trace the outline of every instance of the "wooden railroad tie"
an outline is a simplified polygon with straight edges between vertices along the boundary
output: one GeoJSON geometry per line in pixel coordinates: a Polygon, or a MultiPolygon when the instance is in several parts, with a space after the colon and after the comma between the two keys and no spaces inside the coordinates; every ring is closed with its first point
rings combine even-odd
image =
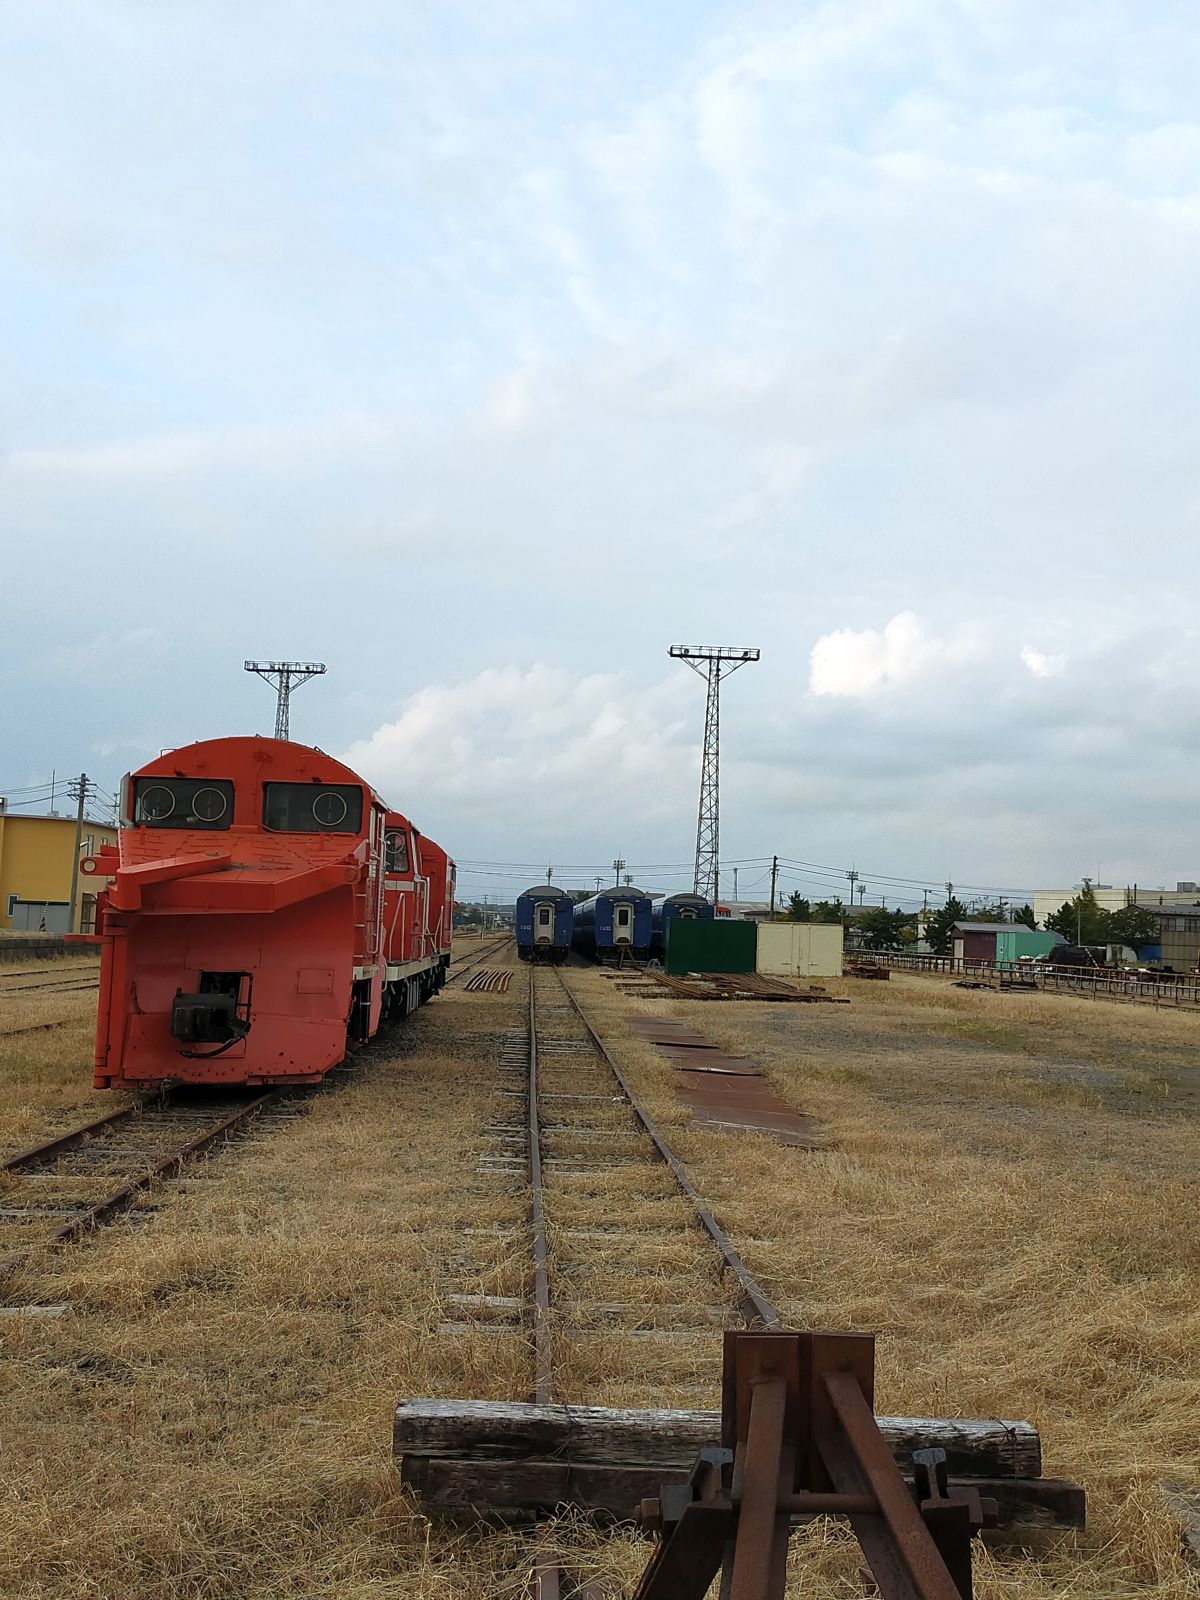
{"type": "MultiPolygon", "coordinates": [[[[632,1520],[642,1500],[658,1495],[663,1485],[685,1485],[699,1452],[721,1439],[721,1412],[688,1410],[640,1410],[445,1399],[407,1399],[395,1408],[393,1445],[403,1482],[418,1492],[426,1509],[450,1513],[468,1510],[508,1518],[529,1518],[569,1505],[615,1520],[632,1520]]],[[[997,1502],[997,1519],[988,1542],[1025,1543],[1049,1530],[1081,1528],[1084,1521],[1084,1491],[1072,1483],[1042,1477],[1040,1437],[1029,1422],[880,1416],[876,1422],[902,1475],[911,1481],[917,1451],[944,1449],[951,1486],[972,1487],[997,1502]]]]}

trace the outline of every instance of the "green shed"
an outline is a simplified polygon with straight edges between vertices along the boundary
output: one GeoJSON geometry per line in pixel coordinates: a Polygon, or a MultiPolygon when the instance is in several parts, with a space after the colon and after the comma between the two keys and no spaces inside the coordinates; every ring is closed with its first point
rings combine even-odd
{"type": "Polygon", "coordinates": [[[683,975],[690,972],[751,973],[756,970],[757,923],[722,918],[709,920],[675,917],[668,920],[666,933],[665,970],[671,975],[683,975]]]}
{"type": "Polygon", "coordinates": [[[1047,953],[1062,941],[1057,934],[1032,930],[1024,926],[1015,924],[1007,926],[997,925],[995,960],[997,964],[1014,963],[1021,957],[1032,957],[1047,953]]]}

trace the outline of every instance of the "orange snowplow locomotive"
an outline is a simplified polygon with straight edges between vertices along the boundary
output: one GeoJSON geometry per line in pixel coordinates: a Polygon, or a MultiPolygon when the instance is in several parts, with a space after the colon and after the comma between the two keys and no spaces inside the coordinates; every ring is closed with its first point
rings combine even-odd
{"type": "Polygon", "coordinates": [[[80,864],[85,875],[109,881],[98,899],[96,938],[102,949],[95,1068],[96,1088],[156,1088],[172,1083],[313,1084],[345,1057],[348,1042],[369,1040],[384,1017],[401,1017],[441,988],[448,967],[453,863],[434,845],[446,868],[435,888],[422,873],[422,838],[352,770],[320,751],[271,738],[237,737],[201,742],[167,753],[124,780],[119,842],[80,864]],[[402,832],[407,869],[402,886],[391,879],[402,832]]]}

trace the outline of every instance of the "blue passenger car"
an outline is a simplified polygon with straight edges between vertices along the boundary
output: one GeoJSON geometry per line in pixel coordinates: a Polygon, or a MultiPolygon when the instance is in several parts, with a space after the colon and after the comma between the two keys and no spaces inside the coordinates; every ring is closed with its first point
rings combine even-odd
{"type": "Polygon", "coordinates": [[[604,890],[574,907],[573,946],[580,953],[598,960],[626,957],[644,959],[649,956],[651,937],[651,898],[635,887],[622,886],[604,890]]]}
{"type": "Polygon", "coordinates": [[[515,933],[518,955],[522,960],[558,962],[565,961],[571,945],[573,918],[573,905],[570,895],[559,887],[546,884],[526,890],[516,900],[515,933]]]}
{"type": "Polygon", "coordinates": [[[655,897],[652,902],[652,919],[651,952],[660,961],[664,959],[668,926],[671,921],[677,918],[688,920],[713,920],[716,911],[712,903],[693,893],[680,893],[655,897]]]}

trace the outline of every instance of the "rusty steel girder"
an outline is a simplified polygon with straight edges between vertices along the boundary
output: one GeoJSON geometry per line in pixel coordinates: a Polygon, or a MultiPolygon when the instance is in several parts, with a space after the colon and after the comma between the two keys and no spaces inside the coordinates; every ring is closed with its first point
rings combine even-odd
{"type": "Polygon", "coordinates": [[[701,1452],[685,1485],[663,1488],[659,1499],[643,1502],[640,1522],[660,1535],[657,1547],[635,1593],[635,1600],[701,1600],[720,1571],[722,1600],[783,1600],[788,1542],[793,1519],[835,1514],[849,1519],[883,1600],[971,1600],[971,1537],[996,1511],[973,1490],[947,1487],[944,1451],[920,1452],[915,1491],[905,1483],[873,1414],[874,1338],[866,1333],[726,1332],[721,1445],[701,1452]]]}

